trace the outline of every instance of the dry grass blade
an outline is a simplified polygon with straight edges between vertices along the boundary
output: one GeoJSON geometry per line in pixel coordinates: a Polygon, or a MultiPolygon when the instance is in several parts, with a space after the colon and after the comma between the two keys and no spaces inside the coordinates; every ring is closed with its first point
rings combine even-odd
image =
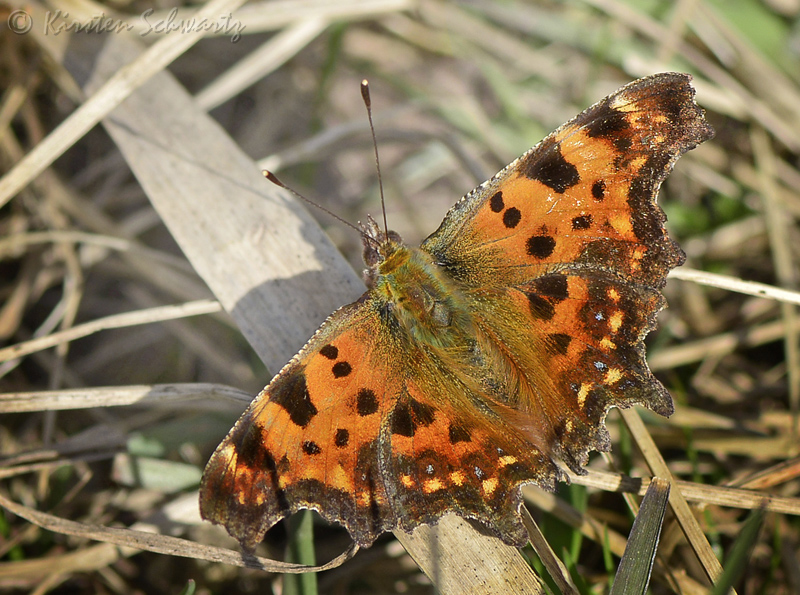
{"type": "Polygon", "coordinates": [[[467,521],[454,515],[446,515],[434,526],[423,525],[410,534],[396,532],[397,537],[419,566],[431,580],[439,593],[466,595],[477,592],[484,593],[534,594],[539,595],[544,593],[540,580],[531,570],[515,549],[507,546],[495,538],[478,533],[467,521]]]}
{"type": "Polygon", "coordinates": [[[10,235],[0,240],[0,260],[18,256],[24,249],[37,244],[48,243],[81,243],[141,255],[154,262],[159,262],[177,269],[185,269],[185,261],[164,253],[149,249],[133,241],[123,238],[82,232],[68,231],[49,231],[10,235]]]}
{"type": "MultiPolygon", "coordinates": [[[[222,304],[242,326],[245,335],[269,367],[277,370],[286,360],[286,350],[300,349],[302,341],[337,303],[354,299],[362,290],[363,284],[306,212],[264,181],[252,162],[169,76],[163,75],[131,99],[105,125],[139,176],[139,181],[188,258],[222,304]],[[162,105],[170,126],[153,115],[154,105],[162,105]],[[295,301],[298,295],[305,296],[302,304],[295,301]]],[[[137,50],[119,39],[114,47],[96,57],[95,78],[116,70],[121,55],[132,57],[137,50]]]]}
{"type": "Polygon", "coordinates": [[[225,386],[206,383],[171,384],[139,386],[107,387],[98,387],[64,390],[17,393],[7,393],[0,395],[0,413],[11,413],[81,409],[95,407],[113,407],[135,405],[144,405],[174,409],[188,408],[209,411],[219,410],[240,413],[252,399],[252,395],[243,391],[225,386]]]}
{"type": "Polygon", "coordinates": [[[244,89],[258,81],[279,67],[324,31],[329,23],[322,19],[315,18],[301,21],[278,34],[227,71],[195,96],[198,104],[206,110],[211,110],[238,94],[244,89]]]}
{"type": "Polygon", "coordinates": [[[34,559],[16,562],[0,562],[0,582],[16,579],[24,580],[39,579],[44,576],[63,575],[67,576],[75,572],[88,572],[101,569],[118,560],[120,555],[116,547],[110,543],[103,543],[60,555],[41,559],[34,559]]]}
{"type": "MultiPolygon", "coordinates": [[[[787,334],[787,325],[782,321],[775,321],[761,325],[724,333],[690,342],[665,349],[655,354],[649,358],[649,365],[652,371],[668,370],[677,367],[702,361],[712,356],[717,357],[732,353],[739,349],[759,346],[782,339],[787,334]]],[[[794,329],[800,328],[800,323],[795,322],[794,329]]]]}
{"type": "MultiPolygon", "coordinates": [[[[760,129],[755,129],[752,134],[757,167],[761,184],[765,215],[777,277],[783,286],[797,288],[800,277],[791,249],[790,233],[791,229],[786,211],[779,203],[776,179],[776,160],[765,132],[760,129]]],[[[789,381],[789,399],[791,410],[795,418],[792,434],[796,441],[800,430],[800,331],[797,327],[799,321],[796,308],[785,302],[781,307],[781,313],[786,326],[784,344],[789,381]]]]}
{"type": "MultiPolygon", "coordinates": [[[[333,3],[328,0],[269,0],[249,2],[235,13],[236,31],[250,35],[260,32],[278,30],[307,19],[311,16],[330,22],[364,19],[404,10],[414,9],[415,0],[343,0],[333,3]]],[[[152,24],[165,21],[171,18],[178,21],[199,18],[199,11],[192,7],[155,9],[146,21],[140,17],[121,19],[131,27],[131,32],[139,36],[149,31],[151,35],[155,35],[152,24]]],[[[220,30],[216,35],[229,36],[229,30],[220,30]]]]}
{"type": "MultiPolygon", "coordinates": [[[[673,485],[680,490],[686,500],[703,504],[715,505],[750,510],[762,508],[769,511],[800,516],[800,498],[792,497],[781,497],[754,491],[755,488],[747,489],[738,489],[730,487],[706,485],[680,480],[673,480],[673,485]]],[[[577,484],[596,488],[606,491],[624,492],[644,496],[652,481],[646,478],[634,478],[602,471],[592,470],[585,476],[570,475],[571,481],[577,484]]],[[[789,478],[797,477],[796,473],[789,478]]]]}
{"type": "Polygon", "coordinates": [[[341,565],[349,559],[358,551],[358,547],[354,545],[345,552],[324,565],[313,567],[286,563],[250,555],[245,555],[240,552],[200,544],[187,540],[127,529],[86,525],[30,509],[14,502],[0,494],[0,506],[47,530],[113,544],[120,546],[170,555],[223,563],[271,572],[294,573],[314,572],[331,569],[341,565]]]}
{"type": "Polygon", "coordinates": [[[334,3],[327,0],[278,0],[280,1],[253,2],[243,7],[236,15],[249,32],[277,29],[306,18],[310,15],[330,21],[339,20],[347,21],[372,17],[395,12],[414,9],[417,3],[415,0],[344,0],[334,3]]]}
{"type": "Polygon", "coordinates": [[[165,306],[110,316],[106,318],[80,325],[21,343],[0,349],[0,362],[20,357],[85,337],[100,331],[115,328],[119,328],[165,321],[181,318],[220,312],[222,308],[216,300],[199,300],[195,302],[171,306],[165,306]]]}
{"type": "MultiPolygon", "coordinates": [[[[133,91],[163,69],[206,34],[202,31],[195,31],[187,34],[165,38],[151,47],[134,62],[118,69],[112,77],[86,102],[0,180],[0,205],[4,204],[28,184],[129,95],[133,91]]],[[[233,11],[246,0],[211,0],[197,13],[196,19],[215,18],[218,14],[233,11]]]]}
{"type": "MultiPolygon", "coordinates": [[[[738,487],[755,490],[760,489],[764,489],[790,481],[800,476],[800,457],[796,457],[782,462],[769,468],[761,470],[737,481],[732,484],[738,487]]],[[[800,502],[798,502],[797,512],[794,514],[800,514],[800,502]]]]}
{"type": "MultiPolygon", "coordinates": [[[[723,275],[702,271],[695,270],[687,267],[681,267],[671,272],[670,277],[709,286],[725,289],[744,294],[771,299],[789,304],[800,305],[800,292],[755,282],[747,281],[723,275]]],[[[787,321],[789,326],[785,328],[792,328],[792,321],[787,321]]]]}

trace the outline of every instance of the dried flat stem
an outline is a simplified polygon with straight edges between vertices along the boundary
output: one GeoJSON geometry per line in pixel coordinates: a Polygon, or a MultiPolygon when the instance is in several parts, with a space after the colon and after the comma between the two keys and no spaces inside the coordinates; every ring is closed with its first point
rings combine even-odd
{"type": "MultiPolygon", "coordinates": [[[[129,97],[103,124],[124,154],[155,207],[192,264],[242,330],[248,340],[269,367],[276,371],[302,344],[331,310],[358,297],[364,286],[308,214],[281,190],[263,181],[255,164],[244,154],[169,75],[162,73],[129,97]]],[[[474,581],[494,577],[510,592],[528,592],[537,579],[517,551],[492,538],[484,538],[459,518],[444,518],[435,529],[425,527],[411,536],[398,533],[398,537],[444,594],[471,591],[474,581]]],[[[139,51],[131,42],[120,37],[108,40],[91,69],[94,78],[85,86],[89,92],[139,51]]]]}

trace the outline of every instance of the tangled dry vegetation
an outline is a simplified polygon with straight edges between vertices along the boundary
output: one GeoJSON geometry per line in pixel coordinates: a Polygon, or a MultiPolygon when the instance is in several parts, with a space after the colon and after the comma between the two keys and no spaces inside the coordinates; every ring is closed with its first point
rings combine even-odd
{"type": "MultiPolygon", "coordinates": [[[[159,33],[147,27],[170,18],[171,2],[1,2],[0,197],[0,499],[0,590],[13,593],[262,593],[409,593],[505,591],[532,592],[532,567],[553,592],[601,593],[609,588],[648,477],[671,474],[672,492],[651,583],[653,593],[711,593],[710,578],[730,580],[739,593],[800,593],[800,468],[798,428],[800,397],[800,227],[800,4],[797,0],[579,1],[304,0],[242,3],[220,0],[203,9],[231,17],[221,34],[159,33]],[[551,563],[544,549],[508,550],[448,527],[438,559],[420,543],[403,541],[427,577],[391,534],[333,571],[297,578],[207,561],[233,543],[198,517],[197,484],[207,457],[247,403],[333,309],[359,295],[362,287],[351,266],[361,269],[359,237],[321,212],[310,213],[258,176],[263,166],[349,222],[380,211],[371,140],[357,86],[363,77],[371,81],[389,222],[408,242],[416,243],[432,231],[455,200],[588,105],[633,78],[666,70],[690,72],[717,137],[682,159],[660,193],[671,231],[688,253],[687,267],[675,271],[665,290],[670,304],[649,342],[649,364],[676,399],[673,418],[610,415],[613,454],[593,457],[589,474],[553,495],[528,487],[525,500],[562,567],[551,563]],[[253,216],[266,222],[253,233],[275,237],[269,254],[248,253],[253,216]],[[54,27],[56,13],[70,23],[119,25],[112,33],[54,27]],[[34,28],[20,35],[25,16],[34,28]]],[[[349,547],[343,530],[306,519],[272,530],[260,553],[268,558],[326,562],[349,547]]]]}

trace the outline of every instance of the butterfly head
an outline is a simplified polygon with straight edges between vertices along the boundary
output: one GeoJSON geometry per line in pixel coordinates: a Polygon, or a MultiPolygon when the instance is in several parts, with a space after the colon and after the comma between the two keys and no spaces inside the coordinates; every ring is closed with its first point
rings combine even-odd
{"type": "Polygon", "coordinates": [[[374,288],[379,274],[379,267],[387,258],[397,251],[403,244],[402,238],[396,231],[384,231],[372,217],[368,215],[366,223],[360,222],[363,249],[362,256],[367,267],[364,271],[364,280],[368,288],[374,288]]]}

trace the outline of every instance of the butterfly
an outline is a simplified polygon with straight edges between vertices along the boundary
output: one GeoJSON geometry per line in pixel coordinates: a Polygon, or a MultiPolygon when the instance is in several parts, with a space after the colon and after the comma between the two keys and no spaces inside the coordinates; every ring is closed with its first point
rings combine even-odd
{"type": "Polygon", "coordinates": [[[251,552],[273,525],[300,509],[314,509],[325,519],[342,524],[359,546],[368,547],[383,532],[435,523],[447,512],[476,521],[507,544],[522,547],[529,539],[520,518],[520,486],[529,482],[551,490],[565,477],[561,464],[581,475],[591,450],[606,451],[611,447],[604,421],[609,408],[642,405],[666,417],[674,411],[670,395],[648,370],[643,341],[666,302],[661,293],[668,271],[684,262],[685,254],[664,230],[665,217],[654,197],[679,156],[712,136],[687,74],[663,73],[633,81],[586,110],[454,204],[438,229],[416,248],[405,245],[396,233],[384,230],[371,219],[362,225],[367,292],[357,301],[336,311],[255,399],[214,453],[206,468],[200,490],[201,516],[223,526],[251,552]]]}

